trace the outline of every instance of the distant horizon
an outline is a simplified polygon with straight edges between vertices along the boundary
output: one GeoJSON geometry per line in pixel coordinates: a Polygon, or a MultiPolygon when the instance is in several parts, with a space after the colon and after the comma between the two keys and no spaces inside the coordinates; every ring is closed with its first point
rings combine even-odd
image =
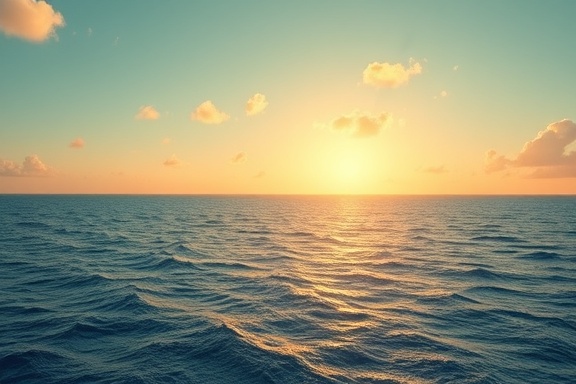
{"type": "Polygon", "coordinates": [[[35,193],[0,193],[0,196],[93,196],[178,196],[201,197],[576,197],[576,194],[564,193],[566,194],[516,194],[512,193],[508,194],[414,194],[343,194],[284,194],[280,193],[276,194],[261,194],[207,193],[202,194],[186,193],[35,193]]]}

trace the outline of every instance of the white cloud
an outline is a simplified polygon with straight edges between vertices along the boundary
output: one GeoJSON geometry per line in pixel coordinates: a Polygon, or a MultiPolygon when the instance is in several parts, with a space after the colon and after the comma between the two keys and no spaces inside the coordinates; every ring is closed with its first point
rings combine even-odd
{"type": "Polygon", "coordinates": [[[229,116],[223,112],[219,111],[212,102],[208,100],[199,105],[194,112],[190,116],[192,120],[196,120],[208,124],[219,124],[229,119],[229,116]]]}
{"type": "Polygon", "coordinates": [[[41,42],[46,40],[51,37],[56,37],[55,28],[65,26],[64,18],[61,13],[55,12],[52,6],[43,1],[27,0],[0,0],[0,28],[7,36],[14,36],[34,42],[41,42]]]}
{"type": "Polygon", "coordinates": [[[386,62],[382,63],[374,62],[368,65],[363,72],[363,80],[364,84],[371,85],[380,88],[395,88],[409,81],[410,78],[421,73],[422,71],[422,65],[414,60],[410,59],[409,67],[405,68],[401,63],[391,64],[386,62]]]}
{"type": "Polygon", "coordinates": [[[442,91],[437,95],[433,97],[436,100],[440,98],[446,98],[448,96],[448,92],[444,90],[442,91]]]}
{"type": "Polygon", "coordinates": [[[81,138],[77,138],[70,142],[69,146],[70,148],[79,149],[83,148],[85,145],[85,141],[81,138]]]}
{"type": "Polygon", "coordinates": [[[155,120],[159,118],[160,116],[159,112],[152,106],[148,105],[150,106],[141,106],[137,114],[135,115],[135,119],[142,120],[155,120]]]}
{"type": "Polygon", "coordinates": [[[516,158],[508,158],[502,155],[498,155],[495,150],[490,150],[487,154],[485,164],[485,169],[486,173],[491,173],[501,171],[508,168],[527,168],[533,170],[529,177],[542,178],[576,177],[576,151],[569,151],[565,150],[573,143],[576,142],[576,124],[570,120],[565,119],[561,121],[550,124],[544,131],[540,131],[536,138],[526,143],[516,158]]]}
{"type": "Polygon", "coordinates": [[[49,176],[53,174],[52,170],[41,161],[38,156],[34,154],[26,157],[21,165],[9,160],[0,160],[0,176],[13,176],[30,177],[49,176]]]}
{"type": "Polygon", "coordinates": [[[351,114],[339,117],[333,120],[329,125],[332,130],[347,132],[353,137],[360,138],[375,136],[383,129],[388,126],[391,121],[391,116],[387,113],[382,113],[376,116],[371,115],[357,111],[356,111],[351,114]]]}
{"type": "Polygon", "coordinates": [[[521,166],[548,166],[576,164],[576,152],[572,152],[568,154],[564,153],[564,148],[576,140],[576,124],[569,120],[562,120],[562,121],[551,124],[543,131],[539,132],[536,138],[531,141],[526,143],[515,161],[521,166]]]}
{"type": "Polygon", "coordinates": [[[262,112],[269,104],[264,94],[257,93],[247,101],[245,110],[247,116],[252,116],[262,112]]]}

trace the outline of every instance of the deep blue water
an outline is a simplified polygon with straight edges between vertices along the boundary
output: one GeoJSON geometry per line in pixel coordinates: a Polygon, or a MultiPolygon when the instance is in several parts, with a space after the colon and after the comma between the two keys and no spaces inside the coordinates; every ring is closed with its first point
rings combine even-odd
{"type": "Polygon", "coordinates": [[[576,197],[202,197],[180,196],[0,196],[0,383],[576,383],[576,197]]]}

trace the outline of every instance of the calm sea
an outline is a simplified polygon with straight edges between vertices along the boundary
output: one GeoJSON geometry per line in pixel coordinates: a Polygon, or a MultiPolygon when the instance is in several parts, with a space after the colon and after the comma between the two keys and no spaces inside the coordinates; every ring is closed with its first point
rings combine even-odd
{"type": "Polygon", "coordinates": [[[0,195],[0,383],[576,383],[576,197],[264,197],[170,196],[40,196],[0,195]]]}

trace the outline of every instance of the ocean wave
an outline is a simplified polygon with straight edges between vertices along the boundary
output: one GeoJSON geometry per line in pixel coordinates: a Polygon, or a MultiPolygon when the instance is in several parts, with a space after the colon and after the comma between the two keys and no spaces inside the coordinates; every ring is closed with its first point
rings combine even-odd
{"type": "Polygon", "coordinates": [[[488,280],[497,279],[501,279],[502,277],[501,275],[497,273],[484,268],[475,268],[465,271],[461,272],[461,276],[466,277],[482,279],[490,279],[488,280]]]}
{"type": "Polygon", "coordinates": [[[508,296],[517,295],[521,295],[524,293],[521,291],[516,289],[508,288],[500,286],[494,286],[490,285],[484,286],[480,285],[478,286],[474,286],[466,289],[465,292],[475,294],[487,294],[492,295],[496,294],[501,295],[510,295],[508,296]]]}
{"type": "Polygon", "coordinates": [[[282,354],[261,348],[248,340],[233,328],[223,323],[219,325],[208,326],[175,338],[162,341],[154,341],[142,347],[123,357],[121,361],[135,362],[139,365],[154,367],[155,371],[168,373],[180,378],[179,382],[212,382],[269,383],[282,382],[291,383],[310,382],[329,382],[310,371],[295,358],[289,355],[282,354]],[[158,360],[158,355],[170,361],[170,368],[164,370],[158,360]]]}
{"type": "Polygon", "coordinates": [[[538,260],[543,260],[541,261],[550,260],[556,260],[562,257],[559,253],[554,252],[538,251],[534,251],[536,252],[532,252],[524,254],[518,256],[519,259],[538,260]]]}
{"type": "Polygon", "coordinates": [[[0,380],[3,382],[55,382],[54,378],[44,367],[65,366],[71,365],[67,358],[57,353],[51,351],[39,349],[29,349],[29,350],[14,352],[6,355],[0,358],[0,380]]]}
{"type": "Polygon", "coordinates": [[[491,236],[485,235],[484,236],[480,236],[472,237],[470,240],[474,241],[491,242],[516,243],[523,243],[527,241],[514,236],[509,236],[495,235],[491,236]]]}

